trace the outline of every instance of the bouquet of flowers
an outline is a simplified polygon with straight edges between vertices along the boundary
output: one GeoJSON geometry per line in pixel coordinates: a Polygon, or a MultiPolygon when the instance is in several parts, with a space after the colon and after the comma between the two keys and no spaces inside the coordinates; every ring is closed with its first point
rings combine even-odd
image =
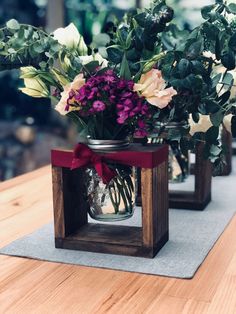
{"type": "Polygon", "coordinates": [[[21,91],[33,97],[48,97],[57,102],[55,109],[63,115],[71,117],[77,124],[79,133],[95,139],[123,139],[129,136],[145,136],[152,133],[159,138],[167,125],[172,122],[183,123],[182,128],[168,130],[169,141],[177,140],[183,149],[193,148],[196,143],[205,142],[205,155],[214,162],[223,158],[219,140],[219,130],[226,115],[233,114],[230,128],[235,135],[236,124],[234,103],[230,101],[232,87],[234,83],[232,72],[235,68],[235,17],[236,11],[234,3],[226,3],[217,0],[215,4],[202,8],[202,15],[205,21],[191,32],[179,30],[176,25],[172,23],[173,11],[164,0],[155,0],[150,8],[126,14],[123,20],[109,32],[110,42],[106,44],[105,55],[101,56],[96,50],[86,46],[83,38],[73,24],[49,34],[38,28],[28,25],[20,24],[14,20],[9,21],[0,31],[0,69],[21,67],[21,76],[24,80],[25,86],[21,91]],[[215,74],[214,68],[219,62],[225,69],[223,74],[215,74]],[[201,129],[202,119],[211,121],[211,128],[201,129]]]}

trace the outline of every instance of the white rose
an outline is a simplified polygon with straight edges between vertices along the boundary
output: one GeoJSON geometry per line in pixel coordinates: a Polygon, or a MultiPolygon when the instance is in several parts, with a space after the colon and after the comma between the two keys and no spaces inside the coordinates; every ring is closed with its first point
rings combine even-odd
{"type": "Polygon", "coordinates": [[[61,45],[65,45],[68,48],[72,50],[77,50],[80,55],[86,55],[88,51],[87,47],[84,41],[83,37],[79,32],[75,25],[71,22],[67,27],[63,28],[59,28],[53,32],[54,36],[54,37],[61,45]]]}

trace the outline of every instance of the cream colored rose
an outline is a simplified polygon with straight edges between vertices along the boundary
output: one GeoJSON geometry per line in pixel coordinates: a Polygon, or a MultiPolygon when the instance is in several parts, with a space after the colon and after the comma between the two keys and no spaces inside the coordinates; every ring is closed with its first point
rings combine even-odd
{"type": "Polygon", "coordinates": [[[193,120],[191,115],[190,117],[189,120],[190,130],[189,132],[192,137],[195,133],[199,132],[203,132],[203,133],[207,132],[208,129],[213,126],[212,121],[211,123],[210,116],[208,115],[200,115],[199,121],[196,124],[193,120]]]}
{"type": "Polygon", "coordinates": [[[144,97],[145,97],[148,102],[153,105],[161,109],[167,106],[172,99],[173,96],[177,94],[176,90],[172,87],[168,88],[165,88],[167,84],[166,83],[162,76],[161,71],[156,69],[153,69],[148,72],[142,75],[140,79],[139,83],[135,84],[134,87],[134,91],[138,91],[144,97]]]}
{"type": "Polygon", "coordinates": [[[99,53],[95,53],[94,55],[84,56],[80,56],[80,59],[83,65],[87,65],[86,64],[91,62],[94,61],[98,61],[100,66],[102,67],[100,68],[104,68],[108,66],[108,61],[102,57],[99,53]]]}
{"type": "MultiPolygon", "coordinates": [[[[55,110],[59,112],[61,115],[65,115],[74,109],[71,109],[70,107],[69,111],[65,110],[65,109],[67,105],[67,101],[69,97],[69,94],[71,90],[77,90],[81,88],[85,83],[85,79],[83,76],[83,74],[79,74],[74,78],[73,82],[70,83],[65,86],[63,92],[61,92],[61,98],[59,102],[55,107],[55,110]]],[[[75,106],[74,110],[77,110],[75,106]]]]}
{"type": "Polygon", "coordinates": [[[38,98],[47,97],[45,98],[49,97],[49,92],[47,87],[46,86],[39,78],[35,77],[33,78],[26,78],[24,79],[24,83],[25,87],[23,88],[19,88],[19,90],[25,94],[26,94],[29,96],[38,98]]]}
{"type": "Polygon", "coordinates": [[[68,48],[72,50],[76,50],[81,55],[85,55],[88,53],[88,49],[84,41],[83,37],[79,32],[75,25],[71,22],[67,27],[63,28],[59,28],[55,30],[53,34],[55,39],[62,45],[64,45],[68,48]]]}

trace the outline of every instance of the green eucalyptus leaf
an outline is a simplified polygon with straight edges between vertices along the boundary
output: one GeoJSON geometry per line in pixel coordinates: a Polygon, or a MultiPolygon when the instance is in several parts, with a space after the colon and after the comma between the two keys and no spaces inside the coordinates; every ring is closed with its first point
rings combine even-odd
{"type": "Polygon", "coordinates": [[[228,6],[229,11],[233,14],[236,14],[236,3],[230,3],[228,6]]]}
{"type": "Polygon", "coordinates": [[[192,43],[188,49],[186,54],[189,59],[191,60],[197,58],[201,52],[203,47],[202,42],[202,40],[199,40],[199,41],[192,43]]]}
{"type": "Polygon", "coordinates": [[[222,47],[221,46],[221,42],[219,36],[216,36],[215,43],[215,51],[216,59],[219,61],[221,58],[221,51],[222,47]]]}
{"type": "Polygon", "coordinates": [[[227,90],[226,92],[222,94],[219,98],[219,103],[221,106],[225,104],[229,99],[231,95],[230,90],[227,90]]]}
{"type": "Polygon", "coordinates": [[[181,59],[179,63],[178,64],[178,70],[181,78],[183,78],[187,76],[191,71],[191,62],[189,60],[185,59],[181,59]]]}
{"type": "Polygon", "coordinates": [[[195,123],[198,123],[200,118],[199,113],[195,112],[193,113],[192,114],[192,118],[195,123]]]}
{"type": "Polygon", "coordinates": [[[220,109],[219,111],[214,113],[210,115],[210,119],[213,125],[213,126],[218,127],[220,126],[223,120],[224,116],[224,115],[220,109]]]}
{"type": "Polygon", "coordinates": [[[209,128],[205,134],[206,141],[211,144],[212,144],[216,143],[219,135],[219,127],[211,126],[213,127],[209,128]]]}
{"type": "Polygon", "coordinates": [[[217,74],[217,75],[213,77],[212,82],[212,87],[215,88],[218,84],[219,83],[222,76],[222,74],[221,73],[217,74]]]}
{"type": "Polygon", "coordinates": [[[200,74],[202,75],[206,73],[206,71],[204,67],[203,63],[197,60],[193,60],[192,62],[191,60],[192,67],[192,71],[196,74],[200,74]]]}
{"type": "Polygon", "coordinates": [[[193,74],[188,75],[185,79],[184,79],[182,83],[183,83],[183,87],[187,88],[187,89],[195,91],[197,90],[201,90],[203,82],[201,78],[200,77],[193,74]]]}
{"type": "Polygon", "coordinates": [[[216,36],[219,34],[219,30],[218,27],[217,27],[213,24],[207,21],[208,22],[205,22],[202,26],[203,31],[207,37],[208,41],[211,40],[215,40],[216,36]]]}
{"type": "Polygon", "coordinates": [[[201,14],[203,18],[204,19],[206,20],[210,17],[209,13],[215,8],[215,5],[210,5],[203,7],[201,10],[201,14]]]}
{"type": "Polygon", "coordinates": [[[214,156],[219,156],[219,154],[220,154],[222,150],[219,146],[215,145],[211,145],[210,148],[210,153],[214,156]]]}
{"type": "Polygon", "coordinates": [[[221,109],[219,108],[219,104],[215,101],[211,99],[206,99],[205,102],[205,109],[207,114],[211,113],[215,113],[219,111],[217,110],[221,109]]]}
{"type": "Polygon", "coordinates": [[[235,53],[236,51],[236,33],[234,33],[230,38],[229,43],[228,44],[230,49],[232,49],[235,53]]]}
{"type": "Polygon", "coordinates": [[[221,59],[223,66],[227,68],[228,70],[232,70],[234,69],[236,64],[235,61],[235,56],[232,50],[230,50],[226,52],[222,55],[221,59]]]}

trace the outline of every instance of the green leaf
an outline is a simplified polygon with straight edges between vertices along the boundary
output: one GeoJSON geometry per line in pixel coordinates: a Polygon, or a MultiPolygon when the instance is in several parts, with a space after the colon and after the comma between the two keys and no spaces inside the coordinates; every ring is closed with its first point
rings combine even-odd
{"type": "Polygon", "coordinates": [[[21,27],[20,26],[17,20],[13,19],[9,20],[6,24],[7,28],[13,30],[17,30],[21,27]]]}
{"type": "Polygon", "coordinates": [[[221,56],[221,47],[222,49],[221,44],[221,42],[219,38],[219,36],[217,36],[215,40],[215,51],[216,59],[219,60],[220,60],[221,56]]]}
{"type": "Polygon", "coordinates": [[[191,60],[192,67],[192,71],[196,74],[201,74],[201,75],[205,74],[206,71],[204,67],[203,63],[197,60],[193,60],[192,62],[191,60]]]}
{"type": "Polygon", "coordinates": [[[191,70],[191,62],[189,60],[185,59],[181,59],[178,65],[178,68],[181,79],[182,78],[186,77],[190,72],[191,70]]]}
{"type": "Polygon", "coordinates": [[[205,109],[207,114],[211,113],[215,113],[219,111],[217,110],[221,109],[219,108],[219,104],[218,103],[211,99],[206,99],[205,102],[205,109]]]}
{"type": "Polygon", "coordinates": [[[204,32],[206,37],[207,37],[207,40],[215,40],[216,36],[219,34],[219,30],[215,25],[210,23],[210,22],[206,21],[208,22],[203,23],[202,27],[203,31],[204,32]]]}
{"type": "Polygon", "coordinates": [[[207,20],[210,16],[210,14],[209,14],[215,7],[215,5],[210,5],[203,7],[201,10],[201,14],[203,18],[203,19],[207,20]]]}
{"type": "Polygon", "coordinates": [[[227,90],[226,92],[222,94],[219,98],[219,102],[220,106],[224,105],[229,99],[231,94],[230,91],[231,90],[227,90]]]}
{"type": "Polygon", "coordinates": [[[212,82],[212,86],[213,88],[216,87],[220,80],[222,75],[220,72],[218,75],[217,73],[217,75],[213,77],[212,82]]]}
{"type": "MultiPolygon", "coordinates": [[[[96,70],[95,69],[99,67],[99,62],[95,60],[93,61],[92,61],[84,65],[83,66],[88,73],[92,73],[96,70]]],[[[81,64],[80,62],[79,64],[81,64]]]]}
{"type": "Polygon", "coordinates": [[[213,126],[218,127],[221,125],[222,121],[223,121],[224,115],[220,109],[219,111],[210,115],[210,119],[213,125],[213,126]]]}
{"type": "Polygon", "coordinates": [[[121,64],[120,72],[120,76],[125,79],[130,80],[131,78],[131,74],[128,62],[125,54],[124,53],[123,58],[121,64]]]}
{"type": "Polygon", "coordinates": [[[210,153],[214,156],[219,156],[220,152],[221,154],[222,149],[216,145],[211,145],[210,148],[210,153]]]}
{"type": "Polygon", "coordinates": [[[211,126],[213,127],[209,128],[205,134],[206,141],[211,144],[212,144],[216,143],[219,135],[219,127],[211,126]]]}
{"type": "Polygon", "coordinates": [[[112,62],[116,64],[117,64],[121,63],[123,55],[123,51],[118,48],[112,47],[112,46],[107,48],[108,59],[112,62]]]}
{"type": "Polygon", "coordinates": [[[228,44],[231,49],[235,52],[236,52],[236,33],[234,33],[230,38],[229,43],[228,44]]]}
{"type": "Polygon", "coordinates": [[[233,70],[234,69],[236,64],[235,63],[235,56],[232,50],[228,50],[230,51],[224,53],[221,58],[222,63],[224,67],[225,67],[229,70],[233,70]]]}
{"type": "Polygon", "coordinates": [[[141,13],[136,15],[134,18],[140,26],[144,28],[145,26],[146,18],[147,14],[144,12],[141,13]]]}
{"type": "Polygon", "coordinates": [[[230,3],[228,6],[229,11],[234,14],[236,14],[236,4],[234,3],[230,3]]]}
{"type": "Polygon", "coordinates": [[[195,112],[193,113],[192,114],[192,118],[195,123],[199,123],[198,122],[200,118],[199,113],[195,112]]]}
{"type": "Polygon", "coordinates": [[[232,86],[234,82],[234,78],[232,74],[227,72],[223,77],[221,81],[222,84],[226,85],[226,87],[230,89],[232,86]]]}
{"type": "Polygon", "coordinates": [[[200,40],[191,44],[187,51],[187,57],[192,60],[193,59],[197,58],[202,50],[203,45],[202,44],[202,40],[200,40]]]}
{"type": "Polygon", "coordinates": [[[44,52],[44,50],[42,46],[39,42],[37,42],[33,44],[32,49],[33,49],[35,53],[40,53],[44,52]]]}

